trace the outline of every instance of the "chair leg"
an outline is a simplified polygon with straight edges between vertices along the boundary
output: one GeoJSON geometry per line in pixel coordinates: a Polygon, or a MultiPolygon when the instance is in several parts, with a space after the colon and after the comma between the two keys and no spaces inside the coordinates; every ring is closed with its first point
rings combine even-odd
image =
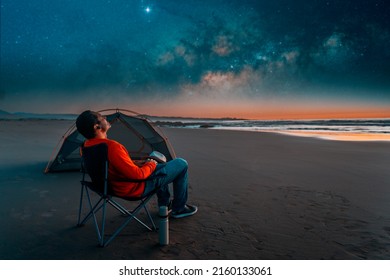
{"type": "Polygon", "coordinates": [[[146,204],[144,206],[145,212],[146,212],[149,219],[153,227],[153,230],[156,231],[157,229],[157,228],[152,217],[151,217],[150,213],[146,204]]]}
{"type": "Polygon", "coordinates": [[[130,214],[130,215],[125,222],[122,223],[122,224],[113,234],[104,244],[104,246],[106,246],[122,231],[132,219],[134,219],[138,221],[140,223],[145,227],[149,229],[149,230],[153,230],[151,228],[141,221],[136,217],[132,214],[130,214]]]}
{"type": "MultiPolygon", "coordinates": [[[[80,223],[79,221],[79,226],[84,225],[92,216],[93,218],[94,213],[97,213],[102,207],[104,205],[99,203],[104,199],[100,197],[100,198],[96,204],[92,207],[92,204],[88,190],[87,188],[86,190],[86,194],[88,202],[90,207],[90,211],[88,213],[80,223]]],[[[80,211],[81,213],[81,210],[80,211]]]]}
{"type": "Polygon", "coordinates": [[[108,200],[108,203],[124,215],[128,216],[126,215],[128,215],[128,210],[127,210],[124,208],[122,206],[112,199],[108,200]]]}
{"type": "Polygon", "coordinates": [[[84,187],[86,186],[82,185],[81,190],[80,198],[79,207],[78,219],[77,226],[81,226],[82,224],[80,223],[82,208],[83,203],[83,199],[84,187]]]}
{"type": "Polygon", "coordinates": [[[101,235],[100,242],[100,246],[103,247],[105,246],[104,239],[105,235],[104,230],[105,232],[105,226],[106,214],[106,210],[107,198],[105,198],[103,202],[102,219],[101,232],[100,237],[101,235]]]}
{"type": "Polygon", "coordinates": [[[99,246],[104,247],[108,245],[127,225],[131,220],[135,220],[150,231],[156,231],[157,229],[153,219],[147,206],[147,204],[152,197],[152,195],[142,200],[132,212],[131,212],[110,197],[100,197],[98,201],[93,205],[91,197],[87,186],[82,186],[81,193],[79,209],[78,226],[84,225],[91,217],[93,220],[98,238],[99,246]],[[118,211],[122,214],[127,216],[126,220],[119,226],[111,236],[106,240],[105,229],[106,225],[107,207],[107,203],[109,204],[118,211]],[[147,215],[152,227],[149,226],[138,218],[136,216],[143,207],[147,215]],[[84,196],[86,196],[90,210],[81,221],[82,208],[83,204],[84,196]],[[102,209],[101,216],[101,223],[99,227],[98,218],[96,215],[102,209]]]}
{"type": "Polygon", "coordinates": [[[110,200],[110,204],[114,206],[117,210],[119,207],[121,213],[131,218],[130,219],[130,220],[133,219],[137,221],[139,223],[145,227],[149,230],[151,231],[152,229],[138,218],[135,216],[137,212],[138,214],[139,209],[137,209],[141,206],[138,206],[135,210],[131,212],[124,208],[119,204],[116,202],[112,200],[110,200]]]}
{"type": "Polygon", "coordinates": [[[128,216],[128,218],[122,224],[104,244],[103,246],[107,246],[127,225],[130,221],[134,219],[146,228],[151,231],[155,230],[157,229],[148,209],[147,208],[147,203],[151,198],[151,196],[141,201],[141,203],[133,210],[135,211],[130,212],[122,207],[122,206],[113,200],[109,200],[109,202],[112,206],[114,204],[125,211],[128,216]],[[142,208],[144,208],[152,224],[153,228],[153,229],[137,218],[136,216],[138,213],[142,208]]]}
{"type": "MultiPolygon", "coordinates": [[[[134,219],[139,223],[149,230],[152,231],[152,229],[138,218],[135,216],[143,206],[144,205],[140,204],[131,212],[124,208],[114,200],[110,200],[109,203],[115,207],[117,209],[123,214],[127,216],[132,217],[132,219],[134,219]]],[[[150,219],[152,220],[150,215],[147,210],[147,213],[150,219]]]]}

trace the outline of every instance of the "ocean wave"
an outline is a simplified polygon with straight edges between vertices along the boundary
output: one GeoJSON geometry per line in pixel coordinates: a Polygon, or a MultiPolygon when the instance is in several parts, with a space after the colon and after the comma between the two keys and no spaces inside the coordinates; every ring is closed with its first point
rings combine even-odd
{"type": "Polygon", "coordinates": [[[322,132],[373,133],[390,134],[390,119],[351,119],[314,120],[233,120],[210,120],[200,119],[195,121],[194,120],[166,121],[163,123],[159,123],[159,125],[167,127],[205,128],[218,129],[246,130],[253,131],[263,131],[261,130],[282,132],[283,131],[322,132]]]}

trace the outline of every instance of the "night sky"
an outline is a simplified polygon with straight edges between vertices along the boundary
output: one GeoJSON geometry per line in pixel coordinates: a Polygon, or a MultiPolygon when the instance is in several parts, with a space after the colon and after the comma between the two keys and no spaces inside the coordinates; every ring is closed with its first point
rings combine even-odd
{"type": "Polygon", "coordinates": [[[390,5],[387,1],[347,0],[271,0],[210,0],[206,1],[148,0],[1,0],[1,74],[0,109],[13,112],[24,111],[45,113],[60,112],[78,112],[86,108],[97,109],[122,107],[149,114],[195,116],[263,117],[267,108],[278,114],[295,109],[296,113],[306,107],[345,111],[352,110],[364,112],[390,109],[390,5]]]}

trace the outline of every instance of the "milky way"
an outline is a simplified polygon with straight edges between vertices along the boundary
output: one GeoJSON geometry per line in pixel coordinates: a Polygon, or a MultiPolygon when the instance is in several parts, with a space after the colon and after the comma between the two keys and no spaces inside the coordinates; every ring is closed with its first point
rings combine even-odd
{"type": "Polygon", "coordinates": [[[314,95],[337,96],[341,94],[353,98],[378,100],[390,103],[390,33],[389,29],[390,11],[386,1],[324,1],[289,1],[285,0],[263,1],[238,0],[180,1],[169,0],[153,1],[117,0],[105,1],[99,0],[69,1],[47,0],[1,0],[1,83],[0,100],[12,100],[12,96],[37,96],[43,99],[48,95],[61,97],[76,96],[91,96],[92,92],[109,92],[116,96],[128,96],[139,99],[156,98],[173,98],[184,95],[197,95],[207,98],[225,98],[235,96],[256,97],[314,95]]]}

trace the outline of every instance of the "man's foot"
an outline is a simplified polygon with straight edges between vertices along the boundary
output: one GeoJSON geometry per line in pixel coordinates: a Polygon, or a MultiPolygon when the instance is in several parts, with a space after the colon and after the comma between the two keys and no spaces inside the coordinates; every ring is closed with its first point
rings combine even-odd
{"type": "Polygon", "coordinates": [[[197,211],[199,209],[195,206],[189,205],[185,205],[184,209],[180,211],[172,211],[171,216],[173,218],[181,218],[194,215],[197,211]]]}

